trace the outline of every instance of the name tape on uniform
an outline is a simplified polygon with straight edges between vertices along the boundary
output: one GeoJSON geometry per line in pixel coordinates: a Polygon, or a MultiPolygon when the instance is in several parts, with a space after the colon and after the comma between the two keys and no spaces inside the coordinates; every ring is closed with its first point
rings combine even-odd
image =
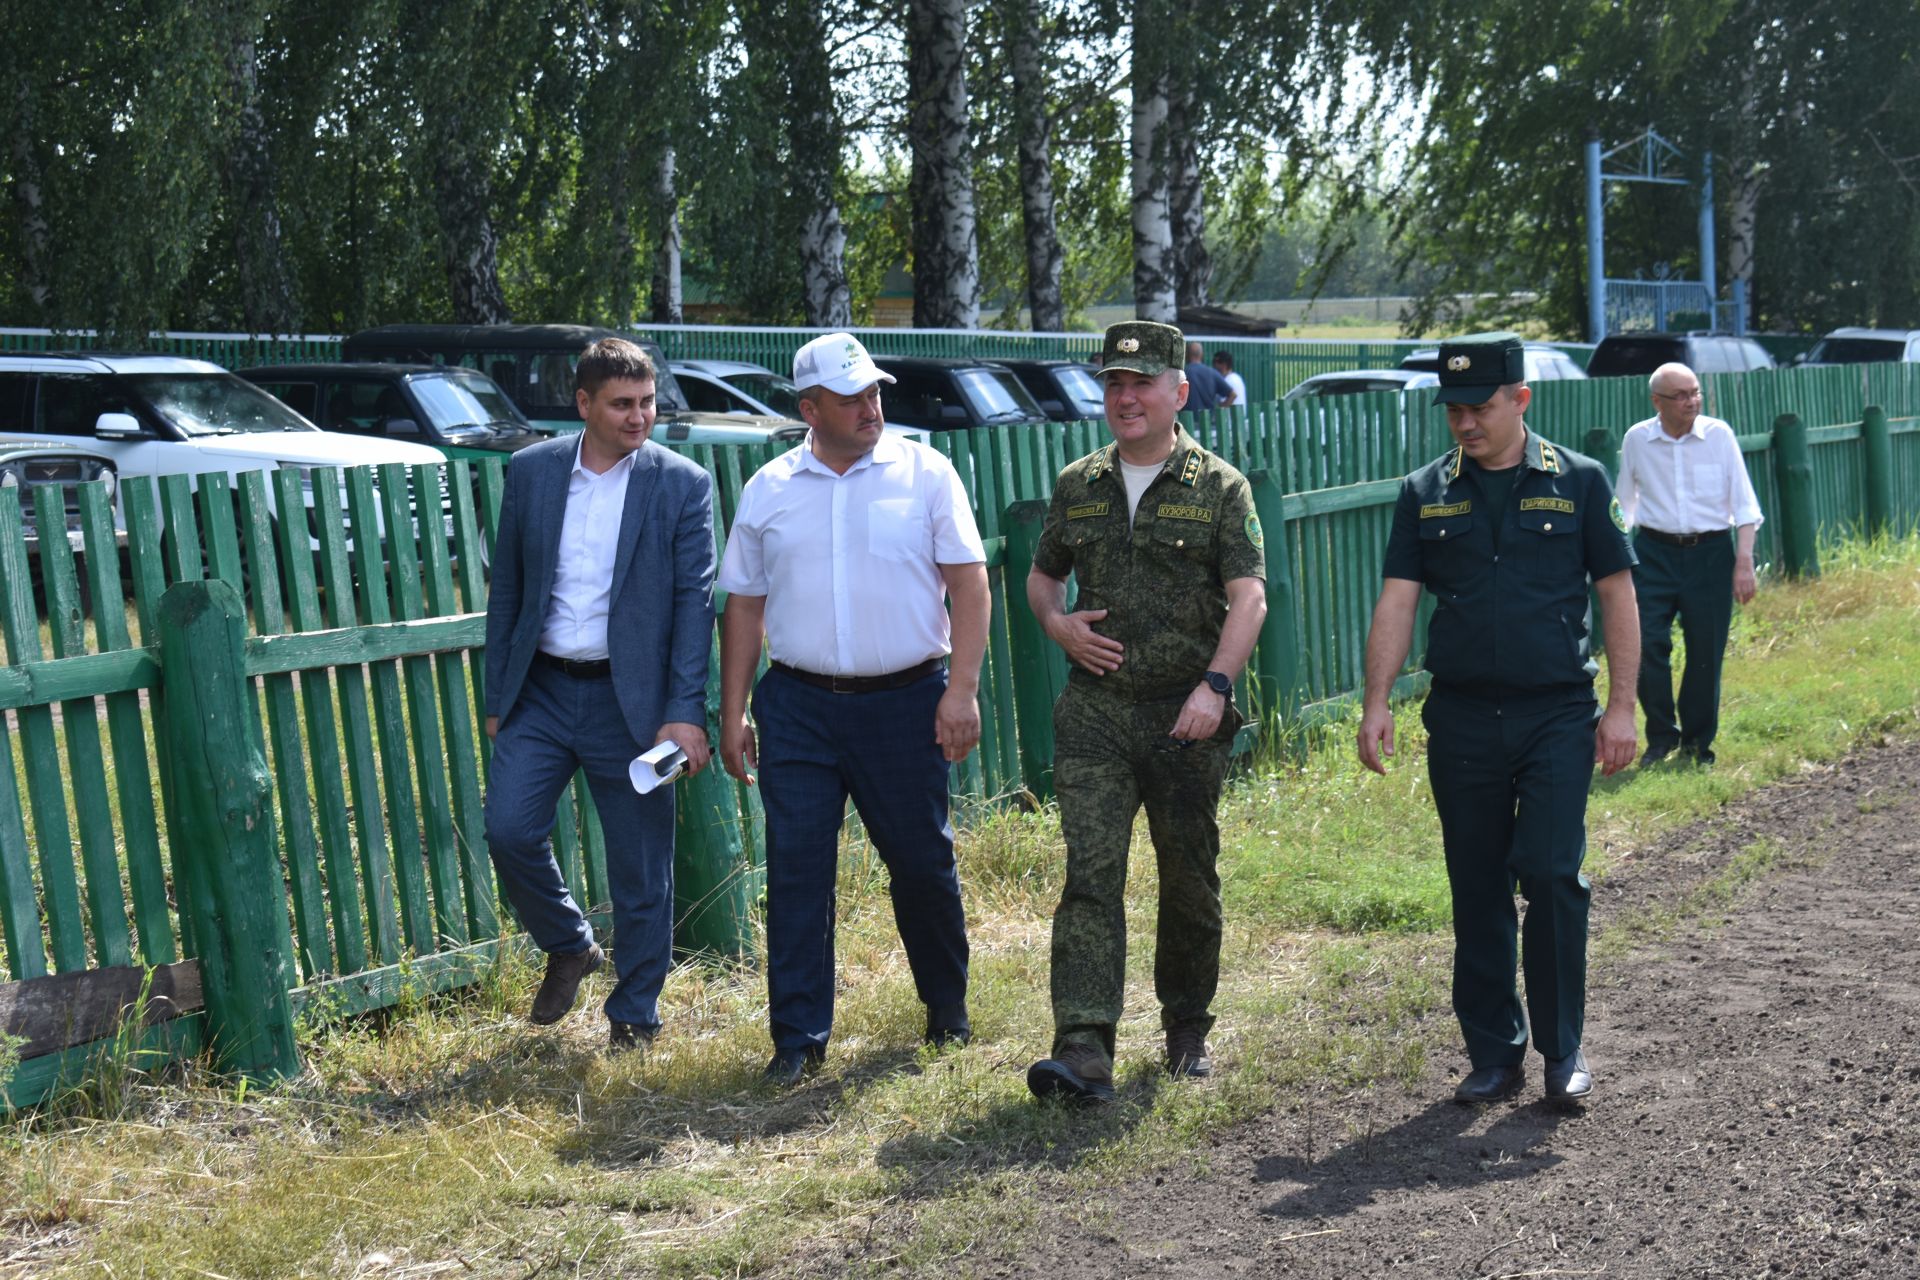
{"type": "Polygon", "coordinates": [[[1441,518],[1469,514],[1472,506],[1471,500],[1451,504],[1441,505],[1435,504],[1423,505],[1420,510],[1420,518],[1425,519],[1441,518]]]}
{"type": "Polygon", "coordinates": [[[1521,511],[1546,510],[1569,514],[1575,511],[1574,503],[1568,499],[1556,497],[1531,497],[1522,500],[1520,506],[1521,511]]]}
{"type": "Polygon", "coordinates": [[[1213,510],[1190,505],[1162,504],[1156,510],[1157,518],[1192,521],[1211,524],[1213,520],[1213,510]]]}
{"type": "Polygon", "coordinates": [[[1068,519],[1080,519],[1098,517],[1107,515],[1111,505],[1105,501],[1098,502],[1073,505],[1068,507],[1066,513],[1068,519]]]}

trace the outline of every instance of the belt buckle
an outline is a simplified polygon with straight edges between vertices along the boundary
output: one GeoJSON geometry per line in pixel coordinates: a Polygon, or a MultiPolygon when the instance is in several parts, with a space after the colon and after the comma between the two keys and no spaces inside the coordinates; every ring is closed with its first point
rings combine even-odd
{"type": "Polygon", "coordinates": [[[855,677],[850,677],[837,674],[829,676],[829,692],[836,694],[849,694],[857,691],[853,684],[855,677]]]}

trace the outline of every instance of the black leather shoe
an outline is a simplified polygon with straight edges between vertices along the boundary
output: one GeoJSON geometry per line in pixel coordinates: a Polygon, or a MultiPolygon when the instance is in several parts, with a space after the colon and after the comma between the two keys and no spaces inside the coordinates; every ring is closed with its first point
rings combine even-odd
{"type": "Polygon", "coordinates": [[[604,962],[604,951],[596,944],[591,943],[583,952],[567,954],[549,953],[542,983],[532,1002],[529,1020],[536,1025],[548,1025],[558,1021],[571,1011],[584,978],[601,967],[604,962]]]}
{"type": "Polygon", "coordinates": [[[779,1089],[794,1088],[806,1077],[818,1071],[824,1063],[824,1050],[816,1048],[800,1049],[777,1049],[762,1074],[762,1083],[779,1089]]]}
{"type": "Polygon", "coordinates": [[[1584,1098],[1592,1092],[1593,1077],[1582,1051],[1576,1049],[1573,1054],[1561,1059],[1548,1059],[1545,1064],[1544,1093],[1549,1100],[1562,1101],[1584,1098]]]}
{"type": "Polygon", "coordinates": [[[937,1007],[929,1007],[924,1042],[937,1049],[952,1047],[964,1047],[970,1042],[971,1034],[970,1021],[964,1003],[937,1007]]]}
{"type": "Polygon", "coordinates": [[[1480,1067],[1472,1071],[1458,1084],[1454,1095],[1455,1101],[1466,1104],[1499,1102],[1514,1097],[1524,1085],[1524,1068],[1517,1065],[1480,1067]]]}
{"type": "Polygon", "coordinates": [[[610,1020],[609,1052],[616,1054],[648,1048],[659,1032],[659,1027],[610,1020]]]}
{"type": "Polygon", "coordinates": [[[1644,769],[1658,766],[1668,761],[1672,755],[1672,749],[1661,749],[1657,750],[1649,748],[1642,756],[1638,762],[1638,767],[1644,769]]]}

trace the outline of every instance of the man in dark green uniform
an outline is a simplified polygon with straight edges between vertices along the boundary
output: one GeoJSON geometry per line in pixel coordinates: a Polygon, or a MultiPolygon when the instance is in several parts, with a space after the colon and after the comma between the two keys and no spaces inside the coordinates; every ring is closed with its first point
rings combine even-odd
{"type": "Polygon", "coordinates": [[[1160,874],[1155,981],[1166,1038],[1166,1068],[1177,1077],[1210,1075],[1210,1006],[1217,984],[1221,918],[1216,811],[1239,717],[1231,707],[1232,684],[1251,652],[1265,615],[1263,539],[1246,478],[1192,441],[1174,416],[1186,401],[1183,334],[1171,326],[1135,320],[1107,329],[1100,371],[1111,444],[1068,466],[1058,479],[1027,584],[1029,606],[1072,663],[1068,686],[1055,707],[1054,782],[1067,854],[1067,882],[1053,924],[1052,991],[1055,1031],[1052,1055],[1029,1068],[1028,1083],[1035,1096],[1111,1100],[1115,1032],[1124,998],[1126,860],[1136,813],[1144,805],[1160,874]],[[1065,579],[1072,572],[1079,586],[1076,612],[1065,612],[1065,579]]]}
{"type": "Polygon", "coordinates": [[[1546,1096],[1557,1101],[1586,1096],[1593,1079],[1581,1048],[1589,888],[1582,871],[1585,809],[1593,764],[1609,775],[1633,761],[1639,632],[1625,523],[1603,467],[1529,432],[1521,340],[1510,334],[1488,334],[1442,343],[1439,392],[1457,448],[1407,477],[1399,494],[1366,656],[1366,689],[1357,749],[1363,764],[1379,773],[1394,747],[1389,691],[1407,658],[1422,585],[1436,599],[1425,662],[1433,684],[1424,708],[1430,776],[1441,823],[1454,912],[1453,1001],[1473,1067],[1454,1095],[1464,1103],[1510,1098],[1522,1087],[1529,1030],[1544,1062],[1546,1096]],[[1588,591],[1590,580],[1602,605],[1610,682],[1606,711],[1599,713],[1589,646],[1588,591]],[[1528,903],[1521,940],[1527,1014],[1515,992],[1516,882],[1528,903]]]}

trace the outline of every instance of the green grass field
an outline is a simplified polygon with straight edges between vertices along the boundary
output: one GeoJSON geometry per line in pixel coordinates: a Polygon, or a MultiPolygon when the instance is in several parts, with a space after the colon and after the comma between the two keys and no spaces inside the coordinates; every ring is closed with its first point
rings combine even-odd
{"type": "MultiPolygon", "coordinates": [[[[299,1275],[749,1275],[803,1258],[830,1272],[854,1245],[870,1269],[969,1274],[1016,1255],[1041,1206],[1065,1193],[1172,1162],[1206,1160],[1208,1133],[1310,1096],[1310,1086],[1409,1078],[1432,1052],[1457,1055],[1445,1018],[1449,911],[1415,708],[1399,722],[1400,759],[1384,780],[1354,762],[1348,726],[1331,730],[1300,759],[1265,764],[1233,785],[1222,812],[1227,930],[1213,1081],[1172,1085],[1157,1074],[1158,1024],[1150,986],[1154,889],[1150,856],[1135,858],[1128,1019],[1119,1031],[1121,1105],[1090,1114],[1030,1102],[1023,1068],[1048,1048],[1047,937],[1063,862],[1052,814],[994,816],[965,832],[960,853],[974,944],[974,1044],[936,1058],[919,1048],[920,1018],[876,860],[857,846],[843,860],[839,941],[842,988],[829,1069],[791,1095],[768,1095],[754,1084],[767,1053],[763,983],[751,968],[681,967],[666,985],[666,1033],[647,1056],[606,1057],[596,977],[579,1012],[556,1029],[534,1029],[520,1018],[539,974],[525,961],[507,961],[480,987],[452,997],[413,1000],[377,1019],[310,1021],[302,1035],[307,1074],[270,1092],[244,1090],[195,1070],[148,1081],[129,1057],[105,1063],[91,1088],[0,1130],[0,1275],[283,1277],[299,1275]]],[[[1920,540],[1830,551],[1825,578],[1806,584],[1773,583],[1736,619],[1718,767],[1626,774],[1596,787],[1590,806],[1590,868],[1601,877],[1624,856],[1660,857],[1663,837],[1738,796],[1872,737],[1920,729],[1920,540]]]]}

